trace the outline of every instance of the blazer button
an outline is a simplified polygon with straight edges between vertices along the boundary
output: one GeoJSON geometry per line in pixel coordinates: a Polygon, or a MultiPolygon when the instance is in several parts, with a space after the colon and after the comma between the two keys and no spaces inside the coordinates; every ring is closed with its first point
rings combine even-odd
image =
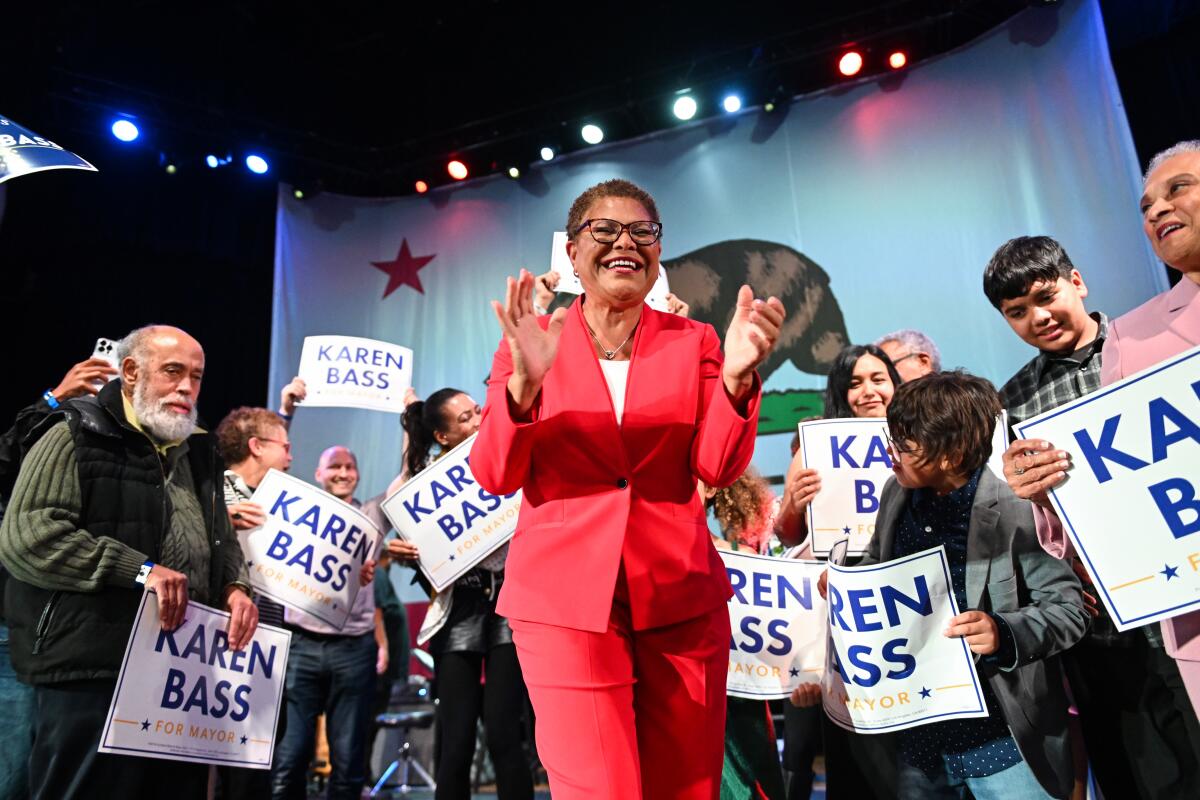
{"type": "Polygon", "coordinates": [[[623,477],[617,480],[616,484],[617,488],[621,489],[625,489],[628,485],[628,480],[623,477]]]}

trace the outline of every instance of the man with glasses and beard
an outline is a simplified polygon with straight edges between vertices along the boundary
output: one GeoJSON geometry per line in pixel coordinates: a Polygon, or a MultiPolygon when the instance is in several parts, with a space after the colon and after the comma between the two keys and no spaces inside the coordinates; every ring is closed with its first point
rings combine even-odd
{"type": "Polygon", "coordinates": [[[205,765],[97,753],[99,739],[143,588],[156,592],[162,628],[172,631],[181,624],[189,600],[226,609],[232,614],[228,634],[231,649],[243,649],[259,621],[248,585],[243,557],[226,512],[222,488],[222,468],[214,437],[196,426],[196,404],[206,363],[200,343],[181,329],[153,325],[130,332],[119,348],[120,376],[93,396],[68,401],[35,432],[37,440],[24,460],[0,534],[0,559],[10,574],[4,602],[12,632],[11,655],[18,678],[35,687],[35,740],[30,762],[33,798],[69,798],[98,796],[204,798],[208,771],[205,765]]]}

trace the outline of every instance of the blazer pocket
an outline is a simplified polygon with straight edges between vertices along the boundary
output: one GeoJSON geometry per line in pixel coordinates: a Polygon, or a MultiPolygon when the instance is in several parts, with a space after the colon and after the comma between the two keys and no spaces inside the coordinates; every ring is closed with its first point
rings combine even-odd
{"type": "Polygon", "coordinates": [[[544,525],[561,525],[565,519],[565,501],[560,499],[546,501],[532,510],[532,516],[530,520],[529,527],[544,525]]]}
{"type": "Polygon", "coordinates": [[[1018,587],[1015,575],[1011,574],[998,580],[989,580],[986,589],[991,605],[991,610],[999,612],[1014,611],[1019,608],[1018,587]]]}

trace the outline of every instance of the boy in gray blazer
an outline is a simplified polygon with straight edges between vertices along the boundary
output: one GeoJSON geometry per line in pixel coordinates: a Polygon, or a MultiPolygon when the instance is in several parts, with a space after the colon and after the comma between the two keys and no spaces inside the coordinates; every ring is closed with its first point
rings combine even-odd
{"type": "Polygon", "coordinates": [[[1068,565],[1047,555],[1038,544],[1030,504],[1016,497],[1005,482],[986,468],[993,428],[1001,404],[990,382],[958,371],[932,374],[899,386],[888,408],[889,448],[895,475],[883,488],[873,536],[862,564],[884,562],[944,544],[954,593],[962,613],[952,619],[944,635],[963,638],[976,656],[989,717],[931,723],[898,733],[898,798],[960,798],[969,794],[979,800],[1070,796],[1074,782],[1067,728],[1067,701],[1057,655],[1083,638],[1089,620],[1078,581],[1068,565]]]}

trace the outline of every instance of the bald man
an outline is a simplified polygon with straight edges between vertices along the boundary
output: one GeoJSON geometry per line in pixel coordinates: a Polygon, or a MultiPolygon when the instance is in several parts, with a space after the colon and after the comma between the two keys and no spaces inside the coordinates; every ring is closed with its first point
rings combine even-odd
{"type": "MultiPolygon", "coordinates": [[[[361,586],[347,622],[340,630],[306,613],[285,609],[285,625],[292,633],[286,679],[287,727],[279,743],[271,773],[272,797],[276,800],[302,800],[305,796],[308,768],[313,755],[316,717],[325,713],[331,770],[326,796],[331,800],[357,800],[366,781],[367,743],[370,730],[376,676],[388,668],[388,644],[382,614],[376,608],[373,584],[374,562],[369,562],[372,568],[364,571],[360,579],[361,586]]],[[[359,508],[362,504],[353,497],[359,478],[356,457],[346,446],[335,445],[322,452],[314,475],[317,485],[344,502],[359,508]]],[[[378,511],[364,510],[385,531],[378,511]]]]}
{"type": "Polygon", "coordinates": [[[169,788],[173,799],[205,797],[207,766],[96,752],[143,588],[156,592],[162,628],[172,631],[181,624],[189,600],[223,608],[232,614],[227,634],[231,648],[242,650],[257,627],[257,611],[251,599],[242,553],[229,523],[222,492],[222,468],[214,437],[196,426],[196,405],[205,369],[204,350],[193,337],[176,327],[151,326],[132,331],[119,346],[120,375],[93,396],[66,401],[32,434],[37,440],[24,460],[0,532],[0,559],[10,574],[5,590],[5,610],[11,630],[11,656],[17,676],[35,688],[35,743],[29,760],[33,798],[153,797],[169,788]]]}

